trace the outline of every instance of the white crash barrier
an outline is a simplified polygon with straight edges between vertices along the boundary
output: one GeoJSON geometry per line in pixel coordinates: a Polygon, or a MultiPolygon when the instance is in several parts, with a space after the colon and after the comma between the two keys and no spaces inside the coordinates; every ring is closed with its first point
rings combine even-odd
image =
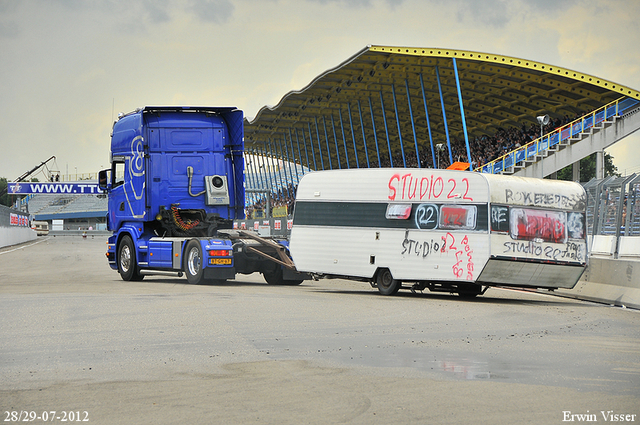
{"type": "Polygon", "coordinates": [[[640,236],[624,236],[620,238],[619,250],[618,257],[621,259],[626,259],[624,258],[633,259],[640,259],[640,236]]]}
{"type": "Polygon", "coordinates": [[[20,227],[0,227],[0,248],[3,247],[15,245],[34,240],[37,238],[36,232],[30,228],[20,227]]]}
{"type": "MultiPolygon", "coordinates": [[[[575,287],[571,290],[558,289],[553,294],[577,299],[636,309],[640,309],[640,258],[633,260],[591,257],[587,269],[575,287]]],[[[541,290],[542,293],[549,293],[541,290]]]]}
{"type": "Polygon", "coordinates": [[[590,253],[592,255],[607,256],[611,257],[614,255],[616,242],[616,237],[613,235],[595,235],[594,234],[590,253]]]}

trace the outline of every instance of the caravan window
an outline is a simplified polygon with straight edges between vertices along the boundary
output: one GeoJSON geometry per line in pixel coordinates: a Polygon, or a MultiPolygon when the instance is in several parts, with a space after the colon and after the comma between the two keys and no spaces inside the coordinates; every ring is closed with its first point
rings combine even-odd
{"type": "Polygon", "coordinates": [[[557,211],[541,210],[518,208],[510,208],[510,234],[513,239],[538,241],[558,243],[566,243],[567,239],[566,213],[557,211]]]}

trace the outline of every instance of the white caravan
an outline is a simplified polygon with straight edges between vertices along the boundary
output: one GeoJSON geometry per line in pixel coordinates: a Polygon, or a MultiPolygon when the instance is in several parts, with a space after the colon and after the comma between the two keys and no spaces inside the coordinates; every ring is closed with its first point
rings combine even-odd
{"type": "Polygon", "coordinates": [[[382,168],[322,171],[306,174],[299,182],[290,241],[290,253],[298,271],[309,272],[321,277],[354,279],[369,282],[385,295],[395,294],[400,288],[453,292],[469,297],[481,294],[489,286],[503,286],[537,288],[573,288],[584,271],[587,261],[586,228],[585,224],[586,192],[578,183],[447,170],[382,168]]]}

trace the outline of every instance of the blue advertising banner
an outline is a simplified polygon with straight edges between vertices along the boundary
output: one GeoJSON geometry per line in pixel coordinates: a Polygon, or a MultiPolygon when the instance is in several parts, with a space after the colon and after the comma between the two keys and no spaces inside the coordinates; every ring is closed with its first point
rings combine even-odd
{"type": "Polygon", "coordinates": [[[8,194],[101,194],[102,192],[99,188],[97,183],[37,183],[22,182],[18,183],[8,183],[8,194]]]}

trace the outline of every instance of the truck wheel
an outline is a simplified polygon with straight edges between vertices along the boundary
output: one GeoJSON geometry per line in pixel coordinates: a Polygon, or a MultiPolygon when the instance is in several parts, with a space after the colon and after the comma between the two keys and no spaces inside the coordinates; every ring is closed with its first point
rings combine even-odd
{"type": "Polygon", "coordinates": [[[117,261],[118,271],[124,281],[141,281],[144,276],[140,273],[137,265],[135,247],[130,235],[124,235],[120,241],[117,253],[117,261]]]}
{"type": "Polygon", "coordinates": [[[389,269],[383,269],[378,272],[376,281],[379,292],[383,295],[393,295],[397,293],[401,286],[401,281],[394,279],[389,269]]]}
{"type": "Polygon", "coordinates": [[[203,276],[204,272],[202,264],[203,258],[202,249],[199,240],[191,240],[187,243],[184,255],[183,266],[187,279],[190,284],[199,284],[203,282],[203,276]]]}
{"type": "Polygon", "coordinates": [[[283,277],[283,272],[281,267],[277,266],[274,271],[268,272],[263,272],[263,275],[266,282],[270,285],[282,285],[284,284],[283,277]]]}
{"type": "Polygon", "coordinates": [[[283,279],[283,269],[278,265],[275,270],[271,272],[262,272],[266,282],[270,285],[297,285],[301,284],[304,280],[287,280],[283,279]]]}

